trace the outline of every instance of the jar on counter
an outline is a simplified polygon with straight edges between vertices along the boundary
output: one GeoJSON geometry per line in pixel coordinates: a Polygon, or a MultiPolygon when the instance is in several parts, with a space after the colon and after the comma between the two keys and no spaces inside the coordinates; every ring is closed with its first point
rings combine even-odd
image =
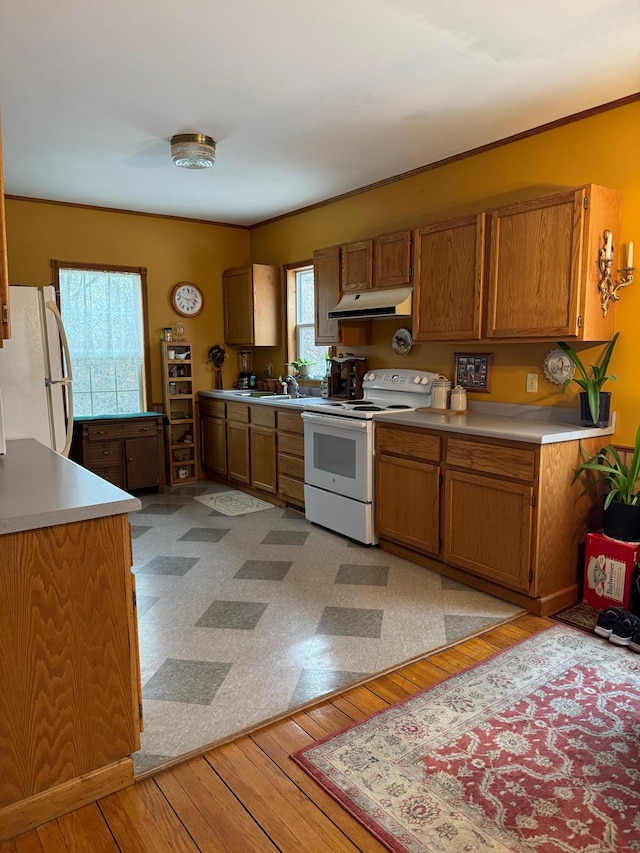
{"type": "Polygon", "coordinates": [[[451,381],[440,375],[432,382],[432,407],[439,409],[447,409],[449,405],[449,395],[452,385],[451,381]]]}
{"type": "Polygon", "coordinates": [[[466,391],[462,386],[458,385],[451,391],[450,400],[450,407],[452,411],[465,411],[467,408],[467,396],[466,391]]]}

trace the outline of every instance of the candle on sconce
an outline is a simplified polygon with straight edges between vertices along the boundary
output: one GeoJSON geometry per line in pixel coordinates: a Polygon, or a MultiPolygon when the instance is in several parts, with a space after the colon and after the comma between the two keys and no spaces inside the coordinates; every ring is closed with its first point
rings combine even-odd
{"type": "Polygon", "coordinates": [[[609,260],[612,256],[612,232],[607,230],[606,238],[605,259],[609,260]]]}
{"type": "Polygon", "coordinates": [[[630,241],[628,245],[627,268],[633,268],[633,241],[630,241]]]}

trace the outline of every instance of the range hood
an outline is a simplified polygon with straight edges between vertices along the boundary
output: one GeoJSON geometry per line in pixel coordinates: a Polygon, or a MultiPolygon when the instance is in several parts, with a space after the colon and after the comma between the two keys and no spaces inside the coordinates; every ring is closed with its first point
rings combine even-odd
{"type": "Polygon", "coordinates": [[[344,294],[336,307],[327,313],[330,319],[364,319],[412,317],[412,287],[404,287],[385,290],[375,290],[344,294]]]}

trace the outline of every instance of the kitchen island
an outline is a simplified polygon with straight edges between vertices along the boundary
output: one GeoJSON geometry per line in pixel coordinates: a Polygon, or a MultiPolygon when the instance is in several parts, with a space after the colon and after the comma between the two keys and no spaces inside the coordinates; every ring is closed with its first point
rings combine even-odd
{"type": "Polygon", "coordinates": [[[134,590],[128,512],[141,508],[140,501],[34,440],[7,441],[7,455],[0,457],[0,744],[0,842],[134,782],[132,753],[139,749],[141,725],[141,697],[134,590]]]}

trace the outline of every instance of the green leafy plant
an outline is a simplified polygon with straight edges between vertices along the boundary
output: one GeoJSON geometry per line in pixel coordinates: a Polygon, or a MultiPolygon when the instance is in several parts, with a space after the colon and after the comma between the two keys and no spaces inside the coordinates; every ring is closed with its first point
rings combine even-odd
{"type": "Polygon", "coordinates": [[[568,378],[563,384],[561,393],[565,393],[570,383],[574,382],[586,392],[590,413],[594,423],[598,422],[600,411],[600,394],[602,387],[607,380],[617,381],[617,376],[607,373],[609,362],[619,335],[617,331],[612,340],[608,343],[595,364],[590,365],[590,374],[576,352],[565,342],[558,342],[558,346],[565,352],[574,365],[579,375],[568,378]]]}
{"type": "Polygon", "coordinates": [[[290,364],[297,370],[302,366],[312,366],[316,363],[310,360],[303,358],[292,361],[290,364]]]}
{"type": "Polygon", "coordinates": [[[636,433],[633,455],[629,463],[625,463],[617,449],[612,444],[604,447],[591,457],[587,457],[581,446],[581,452],[585,460],[576,467],[576,478],[588,473],[594,475],[584,491],[588,491],[601,484],[606,491],[604,506],[606,510],[613,501],[627,504],[636,505],[640,504],[640,493],[637,489],[637,481],[640,474],[640,424],[636,433]]]}
{"type": "Polygon", "coordinates": [[[208,352],[208,362],[213,363],[215,368],[221,368],[226,357],[226,351],[224,347],[220,345],[213,345],[208,352]]]}

